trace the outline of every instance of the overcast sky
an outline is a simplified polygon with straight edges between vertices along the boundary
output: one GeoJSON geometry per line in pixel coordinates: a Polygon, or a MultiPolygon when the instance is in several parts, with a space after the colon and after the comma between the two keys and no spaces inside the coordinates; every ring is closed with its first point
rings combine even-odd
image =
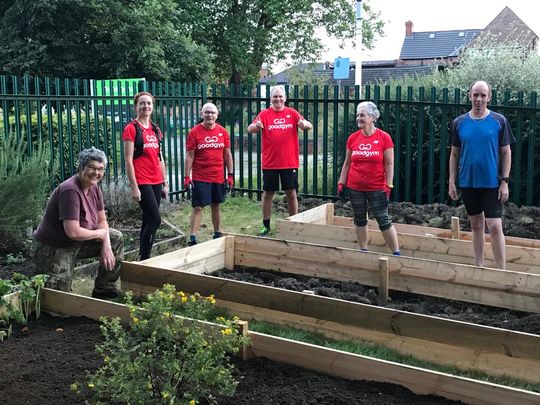
{"type": "MultiPolygon", "coordinates": [[[[413,23],[413,31],[421,32],[426,31],[461,29],[483,29],[490,22],[507,6],[540,37],[540,1],[535,0],[387,0],[367,0],[373,10],[381,11],[381,20],[386,21],[385,30],[386,36],[377,40],[374,50],[365,52],[362,56],[362,60],[375,60],[398,59],[405,34],[405,22],[410,19],[413,23]]],[[[348,57],[354,62],[356,53],[351,46],[344,50],[338,48],[332,41],[326,40],[329,49],[323,56],[323,60],[333,61],[337,56],[348,57]]]]}

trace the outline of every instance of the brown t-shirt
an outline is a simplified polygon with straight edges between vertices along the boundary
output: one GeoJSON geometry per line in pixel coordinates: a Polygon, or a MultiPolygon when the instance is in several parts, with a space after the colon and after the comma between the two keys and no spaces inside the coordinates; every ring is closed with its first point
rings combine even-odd
{"type": "Polygon", "coordinates": [[[44,244],[54,247],[68,247],[74,245],[76,242],[68,237],[65,232],[63,225],[63,220],[75,220],[79,221],[80,226],[86,229],[93,230],[97,229],[98,219],[98,213],[104,209],[103,196],[101,190],[98,186],[92,186],[89,190],[87,195],[84,194],[80,180],[76,174],[60,184],[53,192],[47,204],[42,222],[38,227],[34,234],[34,238],[44,244]]]}

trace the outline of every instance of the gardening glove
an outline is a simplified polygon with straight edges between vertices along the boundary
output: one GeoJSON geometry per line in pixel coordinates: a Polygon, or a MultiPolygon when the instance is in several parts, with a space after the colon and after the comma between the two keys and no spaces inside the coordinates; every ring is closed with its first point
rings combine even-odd
{"type": "Polygon", "coordinates": [[[337,196],[341,202],[345,202],[347,199],[348,195],[346,186],[342,183],[338,183],[337,190],[337,196]]]}
{"type": "Polygon", "coordinates": [[[234,175],[233,173],[229,173],[226,180],[226,187],[227,191],[233,190],[232,189],[234,185],[234,175]]]}
{"type": "Polygon", "coordinates": [[[190,191],[193,186],[193,183],[191,177],[189,176],[186,176],[184,177],[183,188],[190,191]]]}

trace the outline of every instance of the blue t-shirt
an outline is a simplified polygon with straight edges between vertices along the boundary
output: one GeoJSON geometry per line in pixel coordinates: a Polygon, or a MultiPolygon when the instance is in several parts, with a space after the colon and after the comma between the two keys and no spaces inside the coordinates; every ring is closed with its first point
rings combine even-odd
{"type": "Polygon", "coordinates": [[[486,117],[478,119],[472,118],[469,113],[463,114],[454,120],[451,133],[451,145],[460,148],[459,171],[458,182],[460,187],[483,188],[499,188],[500,147],[514,144],[515,140],[508,121],[503,115],[490,111],[486,117]]]}

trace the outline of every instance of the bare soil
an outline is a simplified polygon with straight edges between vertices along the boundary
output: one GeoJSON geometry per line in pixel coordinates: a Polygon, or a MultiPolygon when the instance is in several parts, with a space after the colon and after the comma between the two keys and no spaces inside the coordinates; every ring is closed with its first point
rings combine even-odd
{"type": "MultiPolygon", "coordinates": [[[[84,318],[56,318],[44,314],[40,319],[31,323],[27,331],[18,330],[8,339],[0,344],[0,403],[8,403],[13,405],[26,404],[83,404],[85,400],[70,390],[70,385],[76,381],[83,382],[85,370],[94,371],[103,363],[93,348],[102,340],[98,322],[84,318]]],[[[391,384],[347,380],[328,376],[260,358],[244,362],[234,359],[237,369],[236,376],[240,383],[234,396],[227,398],[219,398],[219,404],[382,404],[452,404],[456,402],[433,396],[419,396],[400,386],[391,384]]]]}
{"type": "Polygon", "coordinates": [[[381,306],[393,309],[467,322],[536,334],[540,334],[540,314],[535,314],[439,298],[397,291],[390,291],[391,300],[387,302],[379,300],[376,288],[363,286],[358,283],[349,281],[337,281],[294,274],[277,272],[252,268],[235,267],[235,270],[221,270],[213,274],[219,277],[296,291],[311,290],[317,295],[366,304],[381,306]]]}

